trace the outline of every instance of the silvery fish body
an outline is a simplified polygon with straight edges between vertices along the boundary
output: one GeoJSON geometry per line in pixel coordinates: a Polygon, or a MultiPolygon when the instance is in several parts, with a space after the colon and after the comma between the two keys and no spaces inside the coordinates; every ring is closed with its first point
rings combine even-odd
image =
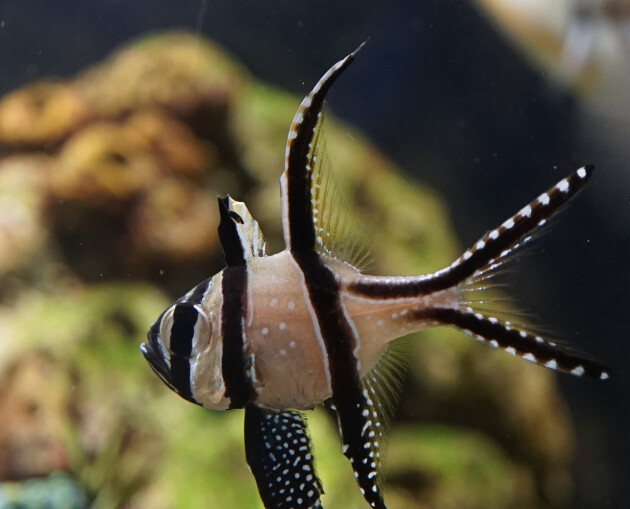
{"type": "Polygon", "coordinates": [[[606,379],[609,373],[599,364],[564,351],[543,338],[472,308],[466,294],[497,269],[514,250],[524,243],[584,186],[592,174],[592,167],[580,168],[482,237],[449,266],[433,274],[409,277],[366,276],[340,257],[338,218],[328,209],[335,200],[334,189],[321,170],[320,118],[325,96],[335,80],[352,61],[356,51],[330,68],[300,105],[289,132],[281,184],[282,220],[286,250],[268,257],[260,228],[243,203],[219,197],[220,218],[219,233],[227,265],[221,272],[198,285],[167,309],[151,328],[141,350],[151,367],[172,390],[191,402],[216,410],[245,408],[245,452],[266,508],[321,507],[322,486],[316,476],[303,411],[328,401],[337,414],[344,455],[348,457],[363,495],[372,508],[385,508],[380,483],[380,446],[383,436],[383,387],[389,379],[388,347],[395,338],[429,327],[444,325],[456,327],[480,341],[540,365],[574,374],[606,379]]]}

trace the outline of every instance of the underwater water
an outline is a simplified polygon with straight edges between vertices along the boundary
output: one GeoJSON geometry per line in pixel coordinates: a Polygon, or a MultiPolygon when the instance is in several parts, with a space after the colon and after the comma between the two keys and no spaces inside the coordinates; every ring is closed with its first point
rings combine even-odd
{"type": "MultiPolygon", "coordinates": [[[[423,2],[315,2],[299,7],[285,1],[271,8],[254,2],[125,2],[113,0],[51,2],[6,0],[0,6],[0,164],[0,305],[0,507],[13,507],[3,493],[29,489],[25,479],[58,481],[57,472],[69,472],[71,497],[96,507],[260,507],[255,484],[243,457],[241,412],[211,413],[175,397],[153,376],[137,348],[156,316],[171,300],[223,266],[216,235],[216,194],[248,200],[274,248],[281,246],[277,187],[288,126],[299,100],[329,66],[369,37],[368,44],[329,95],[332,166],[373,239],[376,273],[410,273],[440,269],[483,234],[578,166],[592,162],[597,172],[591,184],[524,256],[517,257],[505,279],[532,321],[576,349],[611,365],[618,377],[605,384],[554,374],[481,347],[455,331],[432,330],[415,337],[411,366],[388,446],[385,495],[389,507],[522,507],[623,508],[630,498],[627,430],[630,425],[630,387],[624,372],[630,353],[627,337],[630,167],[625,139],[615,135],[630,116],[630,98],[619,93],[614,120],[595,108],[597,88],[571,89],[549,79],[550,71],[531,62],[475,4],[451,0],[423,2]],[[185,29],[191,36],[164,35],[131,43],[149,33],[185,29]],[[128,43],[120,58],[105,58],[128,43]],[[8,93],[25,90],[10,104],[8,93]],[[399,227],[388,213],[404,219],[399,227]]],[[[365,507],[340,450],[333,421],[319,410],[310,418],[318,472],[325,483],[325,507],[365,507]]]]}

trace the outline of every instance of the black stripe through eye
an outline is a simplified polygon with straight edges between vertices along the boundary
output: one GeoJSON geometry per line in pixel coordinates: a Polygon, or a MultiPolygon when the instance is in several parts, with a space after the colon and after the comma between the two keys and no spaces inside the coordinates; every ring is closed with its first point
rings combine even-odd
{"type": "Polygon", "coordinates": [[[176,305],[173,314],[173,321],[170,338],[170,349],[173,355],[186,358],[191,355],[196,322],[199,314],[196,308],[192,305],[188,303],[181,303],[176,305]]]}
{"type": "Polygon", "coordinates": [[[190,377],[190,358],[192,351],[195,328],[199,313],[192,303],[180,303],[175,306],[173,314],[173,321],[169,342],[171,353],[171,364],[170,368],[172,385],[179,394],[186,399],[196,402],[192,396],[190,377]]]}

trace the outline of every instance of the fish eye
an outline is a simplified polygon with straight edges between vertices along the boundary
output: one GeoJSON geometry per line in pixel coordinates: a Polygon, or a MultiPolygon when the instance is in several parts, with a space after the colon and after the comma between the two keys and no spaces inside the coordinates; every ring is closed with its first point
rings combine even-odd
{"type": "Polygon", "coordinates": [[[183,358],[192,358],[199,354],[210,341],[212,330],[211,322],[204,310],[199,305],[188,302],[178,302],[172,306],[165,312],[160,329],[160,341],[165,351],[169,352],[171,356],[183,358]]]}

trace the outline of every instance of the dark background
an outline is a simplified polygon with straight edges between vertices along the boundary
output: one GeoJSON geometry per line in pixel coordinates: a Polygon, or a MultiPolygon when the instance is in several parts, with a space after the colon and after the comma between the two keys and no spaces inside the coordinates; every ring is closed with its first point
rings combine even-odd
{"type": "Polygon", "coordinates": [[[196,30],[222,44],[256,75],[302,96],[329,66],[369,37],[368,45],[334,90],[328,103],[335,114],[364,131],[383,152],[403,167],[410,177],[427,183],[446,199],[462,246],[471,243],[562,177],[584,163],[595,163],[598,171],[587,191],[556,222],[555,226],[511,277],[521,303],[543,324],[572,342],[577,348],[611,364],[618,375],[611,383],[603,384],[561,376],[559,380],[577,426],[576,492],[571,508],[626,508],[630,497],[630,447],[627,437],[630,426],[630,389],[626,369],[630,356],[627,328],[630,238],[630,163],[620,156],[626,147],[612,139],[605,148],[581,129],[580,100],[550,83],[542,70],[531,67],[522,57],[471,4],[460,0],[388,1],[383,0],[291,2],[223,1],[117,0],[2,0],[0,7],[0,94],[44,76],[70,76],[108,54],[113,48],[148,31],[178,27],[196,30]]]}

